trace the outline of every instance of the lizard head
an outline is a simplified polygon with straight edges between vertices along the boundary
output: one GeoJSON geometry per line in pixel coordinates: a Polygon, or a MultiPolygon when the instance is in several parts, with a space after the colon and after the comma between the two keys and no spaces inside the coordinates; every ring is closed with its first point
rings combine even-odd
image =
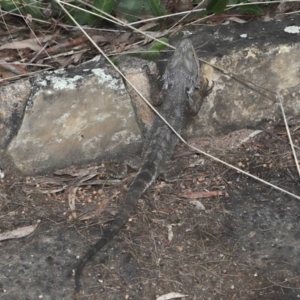
{"type": "Polygon", "coordinates": [[[198,85],[199,77],[199,62],[191,41],[188,39],[184,39],[179,43],[169,64],[163,77],[163,79],[165,82],[166,86],[174,84],[175,77],[183,79],[187,79],[185,84],[187,88],[193,88],[198,85]]]}

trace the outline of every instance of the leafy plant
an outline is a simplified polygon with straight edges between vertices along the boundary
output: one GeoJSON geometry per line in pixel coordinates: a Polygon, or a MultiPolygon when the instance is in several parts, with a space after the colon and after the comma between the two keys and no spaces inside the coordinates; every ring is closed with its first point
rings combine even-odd
{"type": "MultiPolygon", "coordinates": [[[[248,0],[211,0],[208,4],[206,8],[207,11],[210,12],[217,14],[220,14],[224,12],[226,6],[229,5],[244,3],[248,3],[248,0]]],[[[238,9],[241,13],[248,14],[258,15],[259,16],[263,14],[262,10],[258,5],[249,3],[249,5],[243,5],[238,8],[238,9]]]]}
{"type": "Polygon", "coordinates": [[[168,39],[164,38],[159,39],[159,41],[154,41],[150,46],[148,50],[142,51],[134,55],[147,60],[153,60],[157,58],[162,50],[163,50],[167,47],[165,44],[158,42],[161,41],[165,42],[163,43],[168,43],[168,39]]]}
{"type": "MultiPolygon", "coordinates": [[[[102,21],[100,17],[90,14],[91,11],[101,15],[98,10],[100,10],[108,14],[114,14],[125,19],[129,22],[133,22],[145,16],[161,16],[167,14],[166,8],[164,6],[166,1],[158,0],[97,0],[89,1],[89,4],[93,5],[95,9],[90,8],[90,6],[86,5],[81,1],[75,0],[67,2],[81,9],[74,8],[67,5],[65,7],[73,18],[81,25],[85,25],[86,24],[92,26],[102,21]]],[[[68,23],[72,23],[71,19],[63,13],[60,7],[55,0],[48,1],[44,0],[0,0],[2,9],[6,11],[12,11],[16,13],[20,13],[24,16],[29,15],[36,19],[44,19],[45,17],[43,13],[46,8],[49,9],[49,2],[51,5],[52,15],[58,16],[68,23]]],[[[233,4],[248,3],[249,0],[211,0],[206,7],[206,12],[211,13],[220,14],[224,12],[226,5],[233,4]]],[[[247,14],[262,15],[263,13],[260,7],[249,2],[249,4],[241,6],[237,9],[242,13],[247,14]]],[[[203,0],[190,0],[191,2],[199,3],[203,0]]]]}
{"type": "Polygon", "coordinates": [[[45,10],[45,4],[40,1],[32,0],[2,0],[1,5],[4,11],[13,11],[16,13],[20,12],[24,17],[28,14],[30,14],[33,18],[40,19],[44,18],[42,11],[44,8],[45,10]]]}
{"type": "Polygon", "coordinates": [[[149,15],[160,16],[166,14],[166,9],[161,5],[161,1],[159,0],[119,0],[116,6],[116,11],[122,15],[128,22],[133,22],[137,20],[141,15],[149,15]]]}

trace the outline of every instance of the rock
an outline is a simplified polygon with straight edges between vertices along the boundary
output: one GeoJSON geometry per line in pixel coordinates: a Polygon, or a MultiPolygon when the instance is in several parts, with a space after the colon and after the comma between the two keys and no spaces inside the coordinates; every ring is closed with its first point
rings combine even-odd
{"type": "Polygon", "coordinates": [[[299,16],[297,21],[291,19],[283,21],[263,22],[256,21],[242,24],[203,27],[197,33],[190,37],[199,57],[225,70],[229,74],[225,74],[210,66],[204,64],[204,76],[215,83],[213,91],[203,105],[197,117],[190,120],[185,132],[186,137],[197,137],[201,135],[207,135],[211,136],[225,134],[237,130],[246,128],[251,129],[260,129],[282,118],[281,110],[276,100],[276,92],[282,94],[286,116],[295,118],[300,116],[300,79],[299,74],[300,48],[299,37],[295,34],[290,34],[285,31],[290,24],[300,21],[299,16]],[[234,78],[230,73],[235,74],[245,85],[234,78]]]}
{"type": "Polygon", "coordinates": [[[102,60],[98,57],[90,62],[73,69],[41,73],[31,78],[31,94],[23,121],[18,133],[9,146],[8,153],[13,159],[17,167],[25,174],[45,173],[54,169],[67,167],[71,165],[80,165],[106,159],[111,159],[117,156],[122,157],[122,153],[128,151],[141,137],[140,131],[136,123],[130,99],[127,93],[122,80],[116,72],[102,60]]]}
{"type": "Polygon", "coordinates": [[[21,126],[25,108],[27,99],[30,94],[30,83],[28,79],[20,80],[5,86],[0,87],[0,150],[5,150],[12,138],[16,135],[19,128],[21,126]]]}
{"type": "MultiPolygon", "coordinates": [[[[143,68],[145,64],[147,64],[152,75],[153,74],[157,74],[157,68],[155,63],[150,61],[145,61],[137,58],[129,57],[125,57],[119,66],[121,70],[132,85],[136,87],[141,94],[151,103],[150,84],[148,76],[143,68]]],[[[151,125],[155,114],[152,110],[138,94],[131,85],[125,82],[126,88],[131,99],[132,103],[136,116],[136,120],[143,133],[146,134],[147,130],[151,125]]]]}

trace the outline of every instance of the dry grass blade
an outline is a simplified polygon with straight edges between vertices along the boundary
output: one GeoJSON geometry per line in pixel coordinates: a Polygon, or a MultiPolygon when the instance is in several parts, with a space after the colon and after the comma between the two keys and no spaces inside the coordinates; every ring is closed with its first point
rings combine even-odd
{"type": "MultiPolygon", "coordinates": [[[[161,40],[159,40],[151,35],[132,26],[122,21],[91,5],[80,0],[78,0],[78,2],[84,4],[97,11],[101,14],[101,18],[114,23],[118,25],[126,26],[134,31],[139,33],[147,37],[151,40],[154,40],[169,47],[173,49],[175,49],[175,47],[168,44],[161,40]]],[[[95,12],[88,11],[79,7],[77,7],[69,3],[60,0],[56,0],[56,1],[64,11],[73,21],[88,38],[89,38],[91,42],[95,45],[90,38],[86,33],[84,30],[68,12],[61,4],[62,3],[75,9],[78,9],[96,16],[100,17],[99,14],[93,13],[95,12]]],[[[96,48],[99,50],[97,47],[96,48]]]]}
{"type": "Polygon", "coordinates": [[[29,73],[24,69],[20,67],[15,67],[14,65],[10,64],[3,60],[0,60],[0,68],[2,68],[18,75],[25,75],[29,73]]]}
{"type": "MultiPolygon", "coordinates": [[[[51,66],[44,65],[43,67],[47,67],[45,69],[36,71],[30,73],[30,75],[32,75],[46,71],[49,71],[54,68],[51,66]]],[[[10,75],[9,80],[16,80],[24,77],[28,77],[28,73],[24,74],[23,74],[12,76],[11,77],[10,75]]],[[[0,79],[0,83],[3,82],[7,81],[8,79],[6,78],[2,79],[0,79]]],[[[40,64],[39,66],[41,66],[40,64]]]]}
{"type": "MultiPolygon", "coordinates": [[[[195,8],[189,11],[179,20],[172,26],[170,26],[172,27],[168,29],[167,32],[169,32],[179,24],[191,14],[194,12],[198,11],[197,8],[201,6],[203,4],[204,0],[202,0],[195,8]]],[[[202,9],[199,11],[203,10],[205,9],[202,9]]]]}

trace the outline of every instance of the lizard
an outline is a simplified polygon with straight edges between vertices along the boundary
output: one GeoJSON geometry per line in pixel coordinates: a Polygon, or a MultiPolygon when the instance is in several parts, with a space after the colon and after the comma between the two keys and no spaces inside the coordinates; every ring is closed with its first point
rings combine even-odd
{"type": "MultiPolygon", "coordinates": [[[[209,87],[208,80],[204,80],[200,86],[200,65],[191,41],[188,39],[184,39],[178,45],[171,60],[170,60],[162,77],[163,84],[160,96],[155,101],[161,104],[159,112],[176,131],[180,133],[183,126],[184,120],[187,114],[196,115],[200,109],[204,99],[211,91],[213,86],[209,87]],[[198,98],[192,97],[195,90],[198,90],[198,98]]],[[[138,200],[157,177],[163,169],[165,164],[171,157],[178,138],[166,123],[157,115],[156,115],[150,128],[147,133],[143,146],[140,169],[130,186],[124,203],[112,224],[109,228],[105,229],[101,237],[82,257],[79,262],[75,271],[75,292],[80,293],[80,275],[86,263],[115,236],[128,219],[130,214],[134,209],[138,200]]]]}

